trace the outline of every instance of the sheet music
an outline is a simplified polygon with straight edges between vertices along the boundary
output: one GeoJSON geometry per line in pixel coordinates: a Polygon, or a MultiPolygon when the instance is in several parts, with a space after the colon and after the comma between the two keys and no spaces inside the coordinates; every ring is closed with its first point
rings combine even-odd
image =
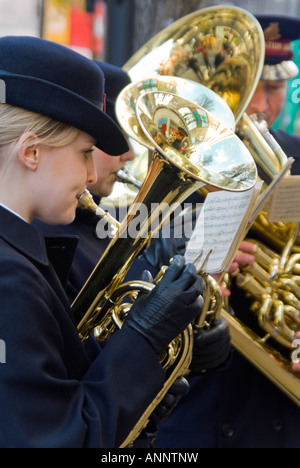
{"type": "Polygon", "coordinates": [[[273,193],[274,193],[276,185],[278,188],[279,184],[283,179],[286,174],[290,169],[292,165],[295,160],[291,157],[290,157],[285,164],[282,169],[267,188],[260,196],[257,201],[249,221],[249,225],[252,225],[255,220],[259,214],[264,208],[270,197],[273,193]]]}
{"type": "Polygon", "coordinates": [[[209,193],[206,197],[204,205],[196,224],[193,234],[187,245],[185,256],[187,262],[194,263],[202,250],[203,252],[201,258],[196,262],[196,267],[199,268],[211,250],[209,258],[203,270],[209,273],[215,273],[223,271],[224,263],[228,253],[232,246],[234,239],[247,212],[254,193],[257,193],[257,188],[255,187],[250,190],[243,192],[234,192],[220,191],[209,193]]]}
{"type": "Polygon", "coordinates": [[[273,222],[296,222],[300,221],[300,176],[288,176],[283,179],[280,183],[273,196],[272,196],[268,212],[268,221],[273,222]]]}

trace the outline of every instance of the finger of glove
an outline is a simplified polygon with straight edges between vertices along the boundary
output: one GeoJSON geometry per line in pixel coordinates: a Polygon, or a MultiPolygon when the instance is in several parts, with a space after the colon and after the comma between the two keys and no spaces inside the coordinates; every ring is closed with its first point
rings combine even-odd
{"type": "Polygon", "coordinates": [[[171,337],[168,331],[172,330],[176,332],[175,336],[183,332],[195,319],[201,313],[203,305],[203,300],[200,295],[195,301],[187,305],[182,303],[174,306],[170,312],[166,320],[161,320],[161,326],[165,331],[171,339],[170,338],[169,343],[175,337],[171,337]]]}
{"type": "MultiPolygon", "coordinates": [[[[196,271],[196,269],[194,265],[190,263],[187,263],[181,272],[180,276],[177,277],[173,284],[174,284],[175,288],[181,291],[187,290],[197,282],[198,283],[197,288],[199,287],[199,283],[198,278],[201,282],[201,279],[197,276],[196,271]]],[[[167,273],[169,269],[165,272],[167,273]]],[[[184,257],[180,257],[178,258],[182,258],[184,257]]]]}
{"type": "Polygon", "coordinates": [[[222,355],[228,351],[230,349],[231,345],[230,339],[228,337],[224,337],[224,339],[217,342],[212,343],[208,344],[202,348],[200,348],[194,347],[193,354],[193,359],[206,360],[208,360],[215,356],[222,355]]]}
{"type": "Polygon", "coordinates": [[[228,337],[230,341],[230,334],[229,327],[226,321],[222,319],[219,319],[216,325],[211,328],[211,329],[201,332],[200,335],[195,338],[194,343],[194,347],[200,348],[206,346],[211,343],[215,343],[220,341],[223,337],[224,338],[228,337]]]}
{"type": "Polygon", "coordinates": [[[172,385],[162,400],[161,403],[167,407],[169,407],[175,404],[178,400],[180,398],[184,395],[186,395],[189,389],[189,384],[187,380],[183,377],[179,377],[172,385]]]}
{"type": "Polygon", "coordinates": [[[144,270],[141,275],[141,280],[146,282],[154,284],[154,280],[152,275],[150,271],[146,270],[144,270]]]}
{"type": "Polygon", "coordinates": [[[162,238],[160,239],[160,243],[161,249],[166,256],[168,256],[168,258],[173,257],[176,255],[178,248],[184,248],[187,241],[183,238],[176,238],[170,237],[168,238],[162,238]]]}
{"type": "Polygon", "coordinates": [[[194,372],[200,372],[204,370],[216,369],[226,362],[230,353],[230,347],[226,347],[224,351],[219,353],[219,354],[214,356],[214,358],[211,357],[206,359],[198,359],[193,357],[193,358],[192,362],[190,366],[190,370],[194,372]]]}
{"type": "Polygon", "coordinates": [[[184,247],[180,248],[178,248],[177,251],[178,254],[184,256],[186,248],[184,247]]]}
{"type": "Polygon", "coordinates": [[[187,238],[185,237],[181,237],[183,238],[175,238],[173,239],[174,245],[177,250],[185,250],[186,246],[187,238]]]}
{"type": "Polygon", "coordinates": [[[163,282],[168,283],[173,282],[179,278],[181,277],[182,273],[185,269],[185,260],[183,256],[176,255],[173,259],[170,265],[166,271],[163,278],[160,283],[161,285],[163,282]]]}
{"type": "Polygon", "coordinates": [[[203,304],[203,300],[202,296],[203,288],[203,282],[201,278],[197,277],[196,277],[194,283],[187,289],[182,292],[180,296],[180,299],[183,304],[188,305],[198,300],[197,305],[199,308],[200,306],[202,310],[203,304]]]}
{"type": "MultiPolygon", "coordinates": [[[[150,415],[149,419],[149,423],[157,427],[160,423],[162,423],[164,419],[169,415],[167,414],[161,414],[163,415],[158,414],[155,412],[154,412],[150,415]]],[[[157,428],[154,429],[157,430],[157,428]]],[[[147,428],[148,430],[148,425],[147,428]]]]}
{"type": "Polygon", "coordinates": [[[168,395],[155,409],[151,416],[151,419],[152,423],[155,417],[156,424],[157,423],[162,422],[162,420],[169,416],[178,404],[181,398],[181,396],[174,396],[168,395]]]}
{"type": "Polygon", "coordinates": [[[231,346],[225,346],[217,350],[218,351],[207,356],[200,355],[198,356],[193,356],[193,358],[190,366],[190,370],[194,372],[201,372],[204,370],[216,369],[216,368],[220,367],[226,363],[231,353],[231,346]]]}
{"type": "Polygon", "coordinates": [[[160,267],[163,265],[169,265],[170,259],[175,257],[177,255],[183,256],[185,252],[186,246],[185,241],[181,239],[166,238],[168,239],[161,239],[161,247],[160,251],[156,252],[156,257],[157,266],[160,267]]]}
{"type": "Polygon", "coordinates": [[[152,414],[153,416],[160,417],[160,418],[164,416],[169,409],[169,406],[167,409],[167,407],[162,401],[155,409],[152,414]]]}
{"type": "Polygon", "coordinates": [[[175,257],[177,255],[181,255],[182,257],[182,253],[184,253],[183,249],[180,249],[177,244],[173,238],[168,238],[166,239],[161,239],[161,244],[160,249],[156,254],[157,260],[156,258],[157,265],[159,268],[164,265],[169,265],[170,263],[170,259],[175,257]]]}
{"type": "Polygon", "coordinates": [[[188,392],[189,388],[189,383],[185,377],[181,376],[176,379],[170,388],[168,392],[174,395],[184,395],[188,392]]]}
{"type": "Polygon", "coordinates": [[[160,300],[162,300],[167,303],[176,297],[180,296],[182,292],[190,288],[195,282],[197,278],[196,271],[194,265],[190,264],[184,265],[184,257],[179,256],[175,256],[173,261],[170,266],[165,272],[163,277],[156,287],[152,292],[152,297],[156,296],[160,296],[160,300]]]}
{"type": "Polygon", "coordinates": [[[162,401],[163,405],[167,408],[174,408],[177,404],[182,395],[173,395],[169,393],[167,393],[162,401]]]}

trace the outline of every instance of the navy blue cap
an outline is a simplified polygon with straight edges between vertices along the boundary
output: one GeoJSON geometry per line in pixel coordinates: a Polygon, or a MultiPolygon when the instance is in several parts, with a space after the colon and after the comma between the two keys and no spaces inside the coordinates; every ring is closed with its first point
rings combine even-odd
{"type": "Polygon", "coordinates": [[[293,78],[297,76],[299,71],[297,66],[293,60],[294,55],[291,49],[291,42],[300,39],[300,19],[295,17],[276,15],[265,14],[263,15],[255,15],[263,30],[265,38],[265,64],[262,77],[263,80],[284,80],[293,78]]]}
{"type": "Polygon", "coordinates": [[[94,60],[103,73],[105,78],[106,109],[107,114],[118,124],[118,121],[115,112],[115,103],[117,98],[119,94],[127,85],[131,83],[131,79],[126,71],[119,67],[108,63],[94,60]]]}
{"type": "Polygon", "coordinates": [[[96,145],[105,152],[112,155],[120,155],[128,150],[128,144],[119,126],[103,111],[105,76],[93,61],[76,52],[62,45],[39,38],[27,36],[5,36],[0,39],[0,77],[5,83],[5,103],[39,113],[72,126],[90,135],[96,139],[96,145]]]}

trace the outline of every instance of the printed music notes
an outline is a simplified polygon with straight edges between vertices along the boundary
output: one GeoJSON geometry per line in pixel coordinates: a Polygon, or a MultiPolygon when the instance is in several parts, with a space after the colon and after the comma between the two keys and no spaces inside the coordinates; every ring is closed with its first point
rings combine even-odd
{"type": "MultiPolygon", "coordinates": [[[[220,191],[209,193],[206,198],[191,238],[187,246],[185,255],[186,261],[194,263],[200,252],[203,250],[200,262],[211,252],[203,270],[208,273],[216,273],[227,270],[231,263],[247,225],[248,220],[255,202],[260,191],[261,183],[257,183],[254,188],[248,191],[238,193],[234,192],[220,191]]],[[[196,268],[200,267],[196,261],[196,268]]]]}
{"type": "Polygon", "coordinates": [[[300,176],[289,176],[284,178],[283,178],[271,199],[269,208],[268,213],[268,221],[274,223],[280,221],[284,223],[293,222],[300,222],[300,176]]]}
{"type": "MultiPolygon", "coordinates": [[[[286,175],[294,161],[294,158],[289,158],[287,162],[280,172],[266,189],[261,192],[263,182],[257,182],[252,189],[244,192],[236,192],[218,191],[210,193],[206,196],[205,202],[199,216],[190,240],[187,245],[185,256],[187,262],[195,263],[197,269],[201,261],[209,255],[204,267],[204,271],[209,274],[218,273],[227,271],[232,262],[240,244],[261,210],[265,208],[272,195],[277,194],[276,190],[289,179],[286,175]],[[200,251],[202,254],[197,263],[200,251]]],[[[300,194],[300,177],[293,184],[293,190],[300,194]]],[[[283,209],[279,214],[283,216],[283,209]]],[[[277,204],[277,213],[278,215],[279,209],[277,204]]]]}

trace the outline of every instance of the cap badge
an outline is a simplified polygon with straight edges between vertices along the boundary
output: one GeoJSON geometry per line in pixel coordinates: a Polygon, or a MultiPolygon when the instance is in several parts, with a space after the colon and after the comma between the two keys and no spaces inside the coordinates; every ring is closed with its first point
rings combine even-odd
{"type": "Polygon", "coordinates": [[[266,41],[274,41],[280,39],[281,37],[280,31],[279,24],[278,22],[273,22],[264,30],[264,34],[266,41]]]}

